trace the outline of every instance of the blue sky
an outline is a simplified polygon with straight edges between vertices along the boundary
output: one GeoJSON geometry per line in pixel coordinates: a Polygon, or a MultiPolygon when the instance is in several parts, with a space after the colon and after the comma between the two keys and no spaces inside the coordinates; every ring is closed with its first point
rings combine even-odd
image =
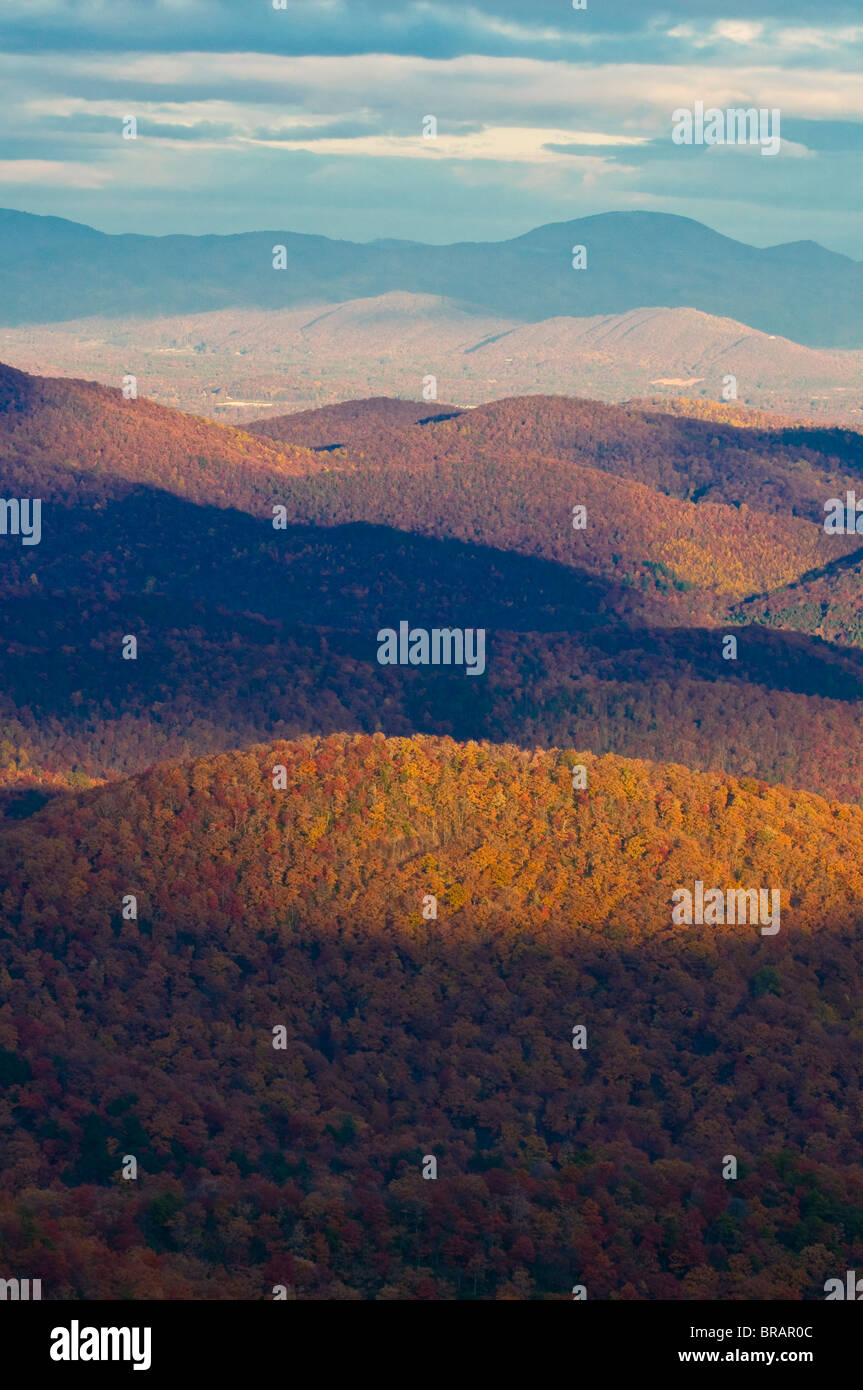
{"type": "Polygon", "coordinates": [[[656,7],[636,0],[587,0],[587,10],[573,10],[571,0],[479,0],[471,6],[408,0],[288,0],[284,10],[268,0],[4,0],[0,9],[0,70],[4,137],[0,151],[0,205],[79,220],[108,231],[220,233],[279,228],[358,240],[392,236],[434,242],[505,238],[544,223],[608,210],[633,208],[684,214],[758,246],[807,238],[863,260],[863,0],[775,0],[717,5],[699,0],[656,7]],[[700,99],[707,105],[779,108],[783,149],[774,159],[746,146],[684,147],[671,141],[671,113],[700,99]],[[138,139],[122,139],[123,117],[138,119],[138,139]],[[438,139],[421,138],[426,115],[438,118],[438,139]]]}

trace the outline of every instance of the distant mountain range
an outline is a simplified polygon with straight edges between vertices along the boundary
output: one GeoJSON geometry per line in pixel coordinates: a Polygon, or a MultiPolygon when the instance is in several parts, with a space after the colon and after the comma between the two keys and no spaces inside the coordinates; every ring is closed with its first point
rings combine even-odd
{"type": "Polygon", "coordinates": [[[510,241],[436,246],[391,240],[360,244],[274,229],[229,236],[169,236],[109,235],[63,219],[2,210],[0,214],[0,325],[47,323],[93,315],[116,317],[191,314],[234,308],[274,309],[374,297],[397,291],[446,297],[483,314],[532,323],[552,318],[623,314],[637,308],[692,308],[814,347],[863,348],[863,264],[807,241],[761,249],[730,239],[690,219],[652,212],[614,212],[543,226],[510,241]],[[573,269],[574,246],[586,247],[587,268],[573,269]],[[275,246],[286,247],[285,269],[273,269],[275,246]]]}
{"type": "Polygon", "coordinates": [[[52,324],[0,328],[0,357],[30,371],[94,379],[115,387],[127,372],[135,373],[139,395],[194,413],[235,422],[382,394],[417,400],[429,375],[435,376],[439,399],[470,407],[505,396],[532,393],[586,396],[611,402],[648,397],[720,401],[728,376],[734,376],[739,403],[790,415],[859,424],[863,402],[863,351],[815,349],[691,308],[636,308],[620,314],[578,318],[559,316],[535,324],[479,312],[440,296],[395,291],[343,303],[269,309],[232,308],[191,315],[122,319],[100,316],[52,324]]]}

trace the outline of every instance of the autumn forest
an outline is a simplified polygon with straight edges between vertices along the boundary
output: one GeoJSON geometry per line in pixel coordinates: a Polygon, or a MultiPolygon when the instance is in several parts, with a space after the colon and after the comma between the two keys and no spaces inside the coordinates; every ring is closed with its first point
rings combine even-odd
{"type": "Polygon", "coordinates": [[[493,1300],[609,1300],[822,1299],[825,1280],[863,1261],[863,1169],[859,1149],[863,860],[863,552],[855,535],[824,531],[824,502],[863,487],[863,435],[731,408],[524,396],[467,409],[374,398],[229,428],[86,382],[36,377],[0,368],[0,461],[4,499],[41,499],[41,541],[26,545],[8,507],[0,548],[0,1250],[5,1268],[30,1271],[52,1299],[239,1299],[493,1300]],[[405,620],[414,628],[486,632],[486,669],[378,662],[377,634],[405,620]],[[674,921],[674,893],[700,885],[778,892],[782,925],[674,921]]]}

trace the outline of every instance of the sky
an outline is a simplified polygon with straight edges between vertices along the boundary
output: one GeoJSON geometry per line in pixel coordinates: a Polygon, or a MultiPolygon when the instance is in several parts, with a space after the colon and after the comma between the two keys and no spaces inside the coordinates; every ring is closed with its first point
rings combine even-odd
{"type": "Polygon", "coordinates": [[[756,246],[809,239],[863,261],[863,0],[723,0],[655,5],[639,0],[589,0],[577,11],[570,0],[479,0],[467,5],[410,0],[270,0],[3,0],[0,4],[0,206],[65,217],[111,232],[224,233],[278,228],[358,241],[390,237],[437,243],[505,239],[540,225],[609,210],[638,209],[683,214],[756,246]],[[701,101],[707,106],[779,109],[782,141],[774,158],[749,145],[677,145],[672,139],[672,113],[701,101]],[[427,116],[437,119],[437,139],[423,138],[427,116]],[[135,140],[122,137],[128,115],[138,122],[135,140]]]}

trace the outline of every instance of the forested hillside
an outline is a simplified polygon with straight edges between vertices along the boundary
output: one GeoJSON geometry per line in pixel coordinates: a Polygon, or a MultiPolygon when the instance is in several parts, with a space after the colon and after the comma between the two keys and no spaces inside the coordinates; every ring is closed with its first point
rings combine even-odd
{"type": "Polygon", "coordinates": [[[578,746],[754,775],[854,800],[863,796],[863,772],[846,751],[857,739],[863,672],[857,653],[856,536],[825,536],[807,500],[853,481],[858,437],[840,432],[757,431],[575,401],[508,401],[446,419],[408,402],[353,403],[285,421],[287,440],[269,440],[202,422],[87,384],[49,381],[6,370],[0,434],[4,494],[42,496],[42,540],[32,547],[7,536],[1,547],[3,673],[0,778],[11,791],[1,803],[18,815],[38,804],[28,792],[134,772],[163,759],[198,756],[273,737],[343,731],[421,732],[516,742],[526,747],[578,746]],[[375,659],[377,630],[403,619],[487,628],[490,660],[482,682],[416,668],[381,670],[375,659]],[[135,663],[121,659],[126,634],[139,640],[135,663]],[[778,499],[790,478],[798,489],[784,513],[778,499]],[[737,659],[723,659],[724,636],[738,637],[737,659]],[[586,508],[583,529],[572,529],[575,506],[586,508]]]}
{"type": "Polygon", "coordinates": [[[860,437],[850,432],[751,425],[573,400],[511,400],[467,412],[392,400],[352,403],[248,432],[211,425],[89,383],[47,381],[5,369],[0,376],[0,491],[5,499],[41,499],[39,543],[24,544],[9,507],[0,546],[0,1247],[5,1265],[43,1279],[47,1298],[270,1298],[278,1285],[298,1299],[565,1299],[579,1283],[596,1299],[809,1299],[861,1257],[859,1085],[863,769],[858,758],[863,691],[857,536],[824,533],[822,501],[860,483],[860,437]],[[380,632],[402,624],[485,632],[485,670],[378,662],[380,632]],[[675,892],[696,885],[779,895],[781,924],[682,925],[671,919],[675,892]]]}
{"type": "Polygon", "coordinates": [[[446,740],[337,737],[252,748],[67,797],[6,834],[0,846],[7,932],[0,943],[3,1179],[0,1224],[6,1256],[48,1281],[55,1297],[267,1297],[281,1283],[297,1298],[568,1298],[574,1281],[598,1298],[819,1298],[826,1275],[849,1264],[860,1240],[859,1071],[859,913],[863,810],[761,783],[576,752],[539,753],[446,740]],[[768,885],[781,891],[782,928],[673,926],[671,891],[701,876],[707,884],[768,885]],[[136,1183],[119,1177],[126,1154],[140,1163],[136,1183]],[[720,1176],[727,1154],[740,1163],[735,1184],[720,1176]],[[572,766],[586,767],[587,789],[573,791],[572,766]],[[123,919],[124,895],[135,894],[137,918],[123,919]],[[421,1178],[427,1157],[437,1159],[437,1182],[421,1178]],[[437,918],[422,916],[427,894],[437,897],[437,918]]]}

